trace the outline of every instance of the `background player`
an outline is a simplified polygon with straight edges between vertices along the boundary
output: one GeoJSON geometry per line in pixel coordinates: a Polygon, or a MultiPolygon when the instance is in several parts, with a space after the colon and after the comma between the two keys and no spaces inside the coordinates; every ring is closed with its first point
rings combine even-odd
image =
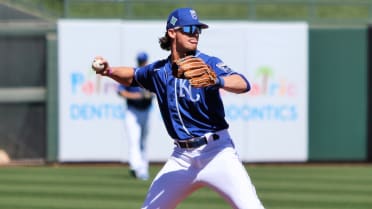
{"type": "MultiPolygon", "coordinates": [[[[147,180],[149,177],[148,164],[149,164],[146,153],[146,145],[148,129],[148,120],[152,102],[152,93],[140,87],[129,86],[125,86],[121,84],[118,89],[119,95],[126,99],[127,108],[125,120],[126,128],[128,135],[128,143],[129,159],[130,173],[132,176],[142,180],[147,180]]],[[[139,52],[136,58],[138,68],[146,65],[148,61],[148,55],[144,52],[139,52]]]]}
{"type": "Polygon", "coordinates": [[[96,56],[94,63],[99,62],[103,63],[104,68],[93,67],[96,72],[109,77],[127,86],[141,86],[155,93],[159,106],[160,111],[168,133],[175,143],[173,153],[154,179],[150,187],[142,207],[143,209],[166,208],[175,208],[184,199],[199,187],[207,186],[219,193],[233,208],[246,209],[259,209],[263,208],[248,174],[238,156],[233,142],[229,134],[222,101],[219,92],[221,88],[232,93],[243,93],[249,91],[250,87],[249,83],[244,76],[232,70],[218,58],[200,52],[197,47],[202,29],[207,29],[208,25],[200,22],[194,9],[188,8],[180,8],[173,11],[168,17],[165,36],[159,39],[161,48],[171,52],[169,57],[139,68],[127,67],[111,67],[106,59],[96,56]],[[198,88],[190,85],[190,80],[176,77],[176,68],[171,68],[177,62],[188,55],[193,55],[203,60],[217,75],[214,85],[198,88]]]}

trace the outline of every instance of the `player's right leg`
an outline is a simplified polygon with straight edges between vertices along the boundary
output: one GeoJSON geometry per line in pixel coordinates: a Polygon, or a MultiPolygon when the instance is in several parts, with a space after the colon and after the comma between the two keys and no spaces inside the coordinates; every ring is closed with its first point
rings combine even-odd
{"type": "Polygon", "coordinates": [[[147,110],[139,110],[137,115],[138,117],[138,124],[139,122],[141,128],[140,139],[140,144],[141,158],[142,162],[141,163],[142,165],[139,173],[141,178],[146,179],[150,178],[149,177],[149,161],[147,157],[147,151],[146,147],[148,131],[148,121],[149,117],[150,109],[145,109],[147,110]]]}
{"type": "Polygon", "coordinates": [[[162,169],[159,172],[153,181],[150,187],[145,200],[143,204],[142,209],[173,209],[184,199],[190,194],[202,185],[193,185],[195,178],[196,173],[190,170],[189,162],[176,158],[173,155],[166,163],[162,169]]]}

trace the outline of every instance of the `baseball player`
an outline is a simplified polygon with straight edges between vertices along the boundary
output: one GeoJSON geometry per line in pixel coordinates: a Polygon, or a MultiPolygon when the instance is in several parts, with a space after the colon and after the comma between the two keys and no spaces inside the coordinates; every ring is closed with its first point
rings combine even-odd
{"type": "MultiPolygon", "coordinates": [[[[146,139],[148,131],[148,123],[149,113],[151,108],[152,102],[152,94],[146,90],[140,87],[136,86],[125,86],[121,84],[118,89],[119,95],[126,99],[127,107],[125,122],[127,133],[128,131],[128,140],[129,160],[130,174],[134,177],[141,180],[147,180],[149,177],[148,164],[148,160],[146,154],[146,139]]],[[[141,67],[146,65],[148,61],[148,55],[144,52],[140,52],[137,56],[137,66],[141,67]]]]}
{"type": "Polygon", "coordinates": [[[225,119],[224,107],[219,93],[220,89],[237,94],[246,92],[250,90],[250,84],[244,76],[232,70],[218,58],[203,53],[197,49],[199,38],[203,29],[209,28],[206,24],[199,21],[197,14],[192,8],[179,8],[171,12],[167,20],[165,35],[159,41],[161,49],[170,51],[169,57],[139,68],[127,67],[111,67],[106,59],[98,56],[94,60],[92,66],[96,73],[109,77],[127,86],[140,86],[155,93],[164,123],[168,133],[175,145],[173,152],[170,157],[154,179],[150,187],[142,207],[144,209],[173,209],[183,200],[194,191],[203,186],[211,188],[223,197],[235,209],[260,209],[264,208],[257,195],[253,184],[236,151],[228,130],[229,126],[225,119]]]}

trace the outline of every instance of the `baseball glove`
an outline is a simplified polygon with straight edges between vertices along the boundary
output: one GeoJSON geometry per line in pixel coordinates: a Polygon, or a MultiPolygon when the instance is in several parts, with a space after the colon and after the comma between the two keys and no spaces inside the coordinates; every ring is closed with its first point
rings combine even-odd
{"type": "Polygon", "coordinates": [[[178,78],[181,78],[188,79],[191,85],[192,86],[198,88],[210,86],[215,85],[217,81],[217,77],[215,72],[212,70],[210,66],[206,64],[203,60],[197,57],[193,56],[187,56],[183,58],[176,61],[173,66],[173,75],[178,78]]]}

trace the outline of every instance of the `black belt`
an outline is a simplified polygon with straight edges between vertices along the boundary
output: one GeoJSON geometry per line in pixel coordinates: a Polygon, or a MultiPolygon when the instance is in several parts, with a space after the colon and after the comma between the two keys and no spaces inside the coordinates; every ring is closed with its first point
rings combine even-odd
{"type": "MultiPolygon", "coordinates": [[[[206,136],[202,136],[202,137],[191,139],[193,140],[187,141],[176,141],[175,144],[180,147],[183,148],[197,148],[208,143],[207,137],[206,136]]],[[[212,137],[214,142],[220,138],[218,134],[213,134],[209,137],[212,137]]]]}

